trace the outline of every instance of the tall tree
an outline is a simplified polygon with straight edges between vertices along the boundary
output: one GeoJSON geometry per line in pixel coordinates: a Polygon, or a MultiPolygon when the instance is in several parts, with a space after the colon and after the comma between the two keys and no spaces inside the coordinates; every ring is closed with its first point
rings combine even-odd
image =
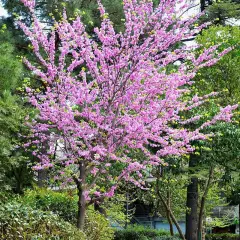
{"type": "MultiPolygon", "coordinates": [[[[221,45],[220,50],[232,46],[234,49],[226,55],[215,65],[209,68],[205,68],[201,69],[195,79],[195,90],[201,94],[206,94],[212,91],[219,92],[219,96],[214,103],[207,107],[204,114],[210,114],[211,111],[215,111],[216,105],[222,105],[235,102],[239,102],[239,77],[240,72],[237,64],[239,61],[239,40],[240,34],[238,27],[226,26],[212,26],[208,29],[202,31],[201,35],[197,36],[196,40],[203,48],[213,46],[217,44],[221,45]]],[[[198,177],[195,175],[188,192],[189,199],[187,204],[191,211],[187,213],[187,219],[191,218],[195,220],[194,228],[192,225],[192,220],[187,221],[187,231],[188,239],[196,239],[197,233],[200,235],[201,229],[197,230],[200,225],[197,204],[198,206],[198,177]]],[[[201,162],[204,160],[204,156],[200,155],[190,159],[190,168],[193,164],[197,169],[201,166],[201,162]]],[[[219,146],[215,146],[212,150],[216,159],[220,157],[214,152],[219,150],[219,146]]],[[[220,133],[223,129],[219,129],[220,133]]],[[[237,148],[234,151],[236,152],[237,148]]]]}
{"type": "MultiPolygon", "coordinates": [[[[88,32],[92,32],[93,28],[100,25],[100,13],[99,15],[97,0],[72,0],[68,1],[64,0],[36,0],[36,9],[39,20],[48,28],[54,24],[53,17],[57,21],[61,19],[63,9],[65,8],[67,12],[68,16],[74,17],[77,14],[81,14],[84,24],[86,24],[88,32]]],[[[115,0],[103,0],[103,4],[104,4],[109,14],[111,20],[118,31],[123,30],[123,22],[124,18],[122,6],[121,1],[115,0]]],[[[3,6],[7,10],[9,14],[9,18],[11,19],[17,16],[23,16],[25,23],[30,24],[30,19],[31,17],[26,7],[25,7],[17,0],[2,0],[3,6]]]]}
{"type": "Polygon", "coordinates": [[[205,11],[205,13],[201,18],[202,21],[209,21],[214,24],[228,25],[232,25],[236,23],[236,19],[237,21],[240,17],[240,5],[238,1],[230,1],[226,0],[224,1],[209,1],[201,0],[201,11],[205,11]]]}
{"type": "MultiPolygon", "coordinates": [[[[38,94],[35,89],[27,88],[30,103],[38,109],[39,113],[38,118],[32,122],[32,140],[28,145],[33,145],[49,141],[50,145],[49,151],[44,153],[37,150],[32,153],[42,160],[34,169],[52,168],[56,165],[72,169],[72,177],[78,189],[79,201],[78,219],[77,226],[83,228],[87,205],[96,200],[113,196],[120,181],[129,181],[141,187],[143,181],[141,171],[145,169],[147,165],[159,165],[163,162],[162,157],[168,155],[180,155],[193,150],[190,144],[191,140],[207,138],[201,131],[206,127],[221,120],[230,121],[233,111],[238,105],[223,107],[217,115],[203,123],[199,128],[192,130],[185,128],[176,128],[170,123],[177,122],[182,125],[187,123],[179,118],[180,111],[188,111],[201,104],[209,96],[195,97],[185,102],[182,98],[186,92],[183,88],[187,86],[195,75],[199,68],[212,65],[229,50],[215,54],[217,46],[207,49],[196,58],[191,49],[182,47],[169,53],[169,50],[184,38],[191,36],[205,26],[201,26],[196,29],[191,29],[192,24],[197,20],[198,16],[189,20],[176,19],[182,10],[186,9],[186,4],[179,10],[174,9],[178,1],[161,1],[158,7],[154,10],[152,1],[135,1],[123,0],[123,6],[125,17],[125,33],[115,33],[112,23],[102,4],[98,2],[101,18],[101,28],[95,28],[96,40],[87,33],[83,23],[79,17],[69,22],[65,13],[60,21],[55,23],[51,33],[46,34],[34,14],[35,1],[23,0],[24,5],[29,8],[29,12],[33,15],[33,25],[30,29],[22,22],[18,23],[32,42],[33,50],[38,60],[39,65],[35,66],[25,59],[24,61],[34,74],[41,78],[45,86],[38,94]],[[138,149],[144,153],[145,158],[139,161],[128,157],[129,149],[138,149]],[[174,72],[168,73],[166,67],[181,58],[189,60],[184,63],[174,72]],[[103,175],[109,183],[104,188],[96,191],[95,184],[99,181],[104,181],[103,175]],[[147,145],[160,145],[161,149],[154,155],[148,150],[147,145]],[[61,159],[57,159],[55,153],[56,145],[63,150],[61,159]],[[56,32],[60,38],[61,48],[55,48],[55,42],[56,32]],[[120,171],[116,172],[115,167],[121,163],[120,171]],[[189,62],[193,64],[189,69],[189,62]]],[[[196,116],[186,121],[193,122],[200,118],[196,116]]]]}
{"type": "MultiPolygon", "coordinates": [[[[16,88],[21,85],[21,81],[23,66],[15,54],[15,49],[11,43],[2,41],[0,45],[0,167],[1,173],[0,178],[1,190],[12,190],[17,193],[22,193],[24,186],[29,185],[32,178],[30,169],[27,166],[28,156],[25,152],[23,147],[24,139],[20,135],[24,135],[28,134],[27,128],[25,125],[25,118],[27,114],[27,109],[24,105],[22,100],[16,95],[16,88]]],[[[1,32],[2,39],[4,39],[3,34],[7,38],[8,33],[3,25],[1,32]]]]}
{"type": "MultiPolygon", "coordinates": [[[[199,196],[198,189],[198,177],[194,176],[190,177],[190,183],[187,188],[187,200],[186,205],[187,209],[186,218],[186,239],[188,240],[192,239],[193,240],[197,240],[198,238],[198,194],[199,196]]],[[[198,158],[195,154],[191,154],[189,162],[189,166],[190,170],[189,173],[193,175],[194,169],[197,166],[198,158]]]]}

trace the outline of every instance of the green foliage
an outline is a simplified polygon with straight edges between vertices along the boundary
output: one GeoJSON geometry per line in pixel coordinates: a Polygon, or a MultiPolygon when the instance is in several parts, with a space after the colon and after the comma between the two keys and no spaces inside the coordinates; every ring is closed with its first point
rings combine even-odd
{"type": "Polygon", "coordinates": [[[24,108],[20,102],[19,104],[19,98],[13,95],[8,91],[4,91],[0,100],[0,184],[3,189],[8,190],[12,189],[17,193],[22,193],[24,186],[30,185],[32,178],[32,173],[30,168],[27,167],[28,163],[29,157],[24,150],[23,146],[25,139],[21,135],[28,134],[28,129],[24,124],[27,113],[27,108],[24,108]]]}
{"type": "Polygon", "coordinates": [[[234,18],[237,19],[239,19],[240,14],[240,10],[239,3],[236,3],[232,1],[226,0],[222,1],[216,1],[206,9],[206,13],[205,14],[202,18],[203,21],[212,22],[213,24],[230,25],[234,23],[234,18]]]}
{"type": "Polygon", "coordinates": [[[112,240],[114,236],[114,231],[110,226],[109,221],[101,214],[91,209],[90,208],[87,212],[86,221],[85,219],[84,233],[88,236],[88,240],[112,240]]]}
{"type": "Polygon", "coordinates": [[[210,67],[203,68],[198,74],[196,78],[196,84],[197,89],[203,93],[208,93],[213,91],[220,92],[221,96],[219,99],[219,103],[222,104],[236,103],[240,101],[239,81],[240,75],[240,70],[238,66],[240,61],[240,31],[239,27],[225,26],[213,26],[208,29],[204,30],[201,35],[198,35],[196,39],[197,43],[201,44],[203,49],[205,47],[210,47],[214,45],[220,44],[219,51],[221,51],[229,47],[234,47],[234,49],[224,56],[214,66],[210,67]]]}
{"type": "Polygon", "coordinates": [[[206,236],[206,240],[240,240],[240,236],[237,234],[224,233],[222,234],[207,234],[206,236]]]}
{"type": "MultiPolygon", "coordinates": [[[[211,211],[214,206],[223,205],[223,200],[220,196],[223,192],[230,200],[232,192],[236,197],[239,192],[237,188],[239,181],[239,140],[240,136],[239,127],[239,117],[237,112],[233,119],[234,123],[220,123],[207,129],[210,132],[214,133],[214,137],[210,141],[204,142],[198,142],[197,147],[197,151],[199,154],[198,163],[194,175],[199,178],[199,185],[200,193],[204,189],[207,181],[210,166],[214,166],[214,174],[207,198],[205,208],[205,216],[211,216],[211,211]]],[[[214,91],[219,92],[219,96],[211,102],[211,105],[205,106],[204,113],[208,114],[215,111],[216,106],[223,105],[234,104],[240,101],[239,83],[240,75],[240,70],[238,66],[240,61],[240,50],[239,46],[240,36],[240,32],[239,27],[227,26],[213,26],[202,31],[202,34],[197,36],[196,40],[201,46],[200,52],[205,47],[209,47],[220,44],[217,53],[229,47],[233,47],[233,50],[228,53],[224,56],[212,67],[204,68],[199,72],[195,79],[195,86],[200,96],[214,91]]],[[[215,226],[220,226],[229,225],[229,218],[225,217],[221,219],[216,219],[211,223],[215,226]]]]}
{"type": "MultiPolygon", "coordinates": [[[[223,166],[227,170],[232,170],[237,171],[239,168],[239,161],[240,151],[239,146],[240,140],[240,129],[238,125],[230,123],[220,123],[214,126],[209,129],[214,134],[214,138],[209,142],[202,142],[200,146],[200,150],[202,158],[209,163],[214,163],[223,166]],[[210,151],[206,151],[205,148],[210,149],[210,151]]],[[[229,181],[231,179],[224,179],[229,181]]]]}
{"type": "Polygon", "coordinates": [[[104,201],[101,207],[105,210],[107,216],[110,220],[113,225],[115,224],[118,226],[124,226],[126,223],[127,220],[129,222],[132,216],[132,214],[130,214],[134,211],[129,211],[127,215],[126,212],[126,206],[125,208],[126,202],[126,194],[116,194],[113,198],[109,199],[109,198],[104,201]]]}
{"type": "Polygon", "coordinates": [[[0,44],[0,185],[3,190],[12,190],[17,193],[22,193],[24,187],[30,185],[32,178],[32,174],[30,169],[28,166],[29,157],[24,150],[22,146],[25,140],[22,136],[28,134],[28,129],[25,125],[25,118],[27,114],[31,114],[30,110],[24,106],[23,98],[21,98],[14,93],[16,87],[20,86],[20,81],[22,77],[23,71],[22,63],[15,53],[14,45],[9,43],[10,36],[9,31],[5,30],[6,26],[2,24],[0,36],[1,43],[0,44]]]}
{"type": "MultiPolygon", "coordinates": [[[[71,222],[69,223],[76,224],[77,208],[77,197],[76,192],[55,192],[51,190],[43,189],[37,189],[33,191],[32,190],[26,191],[24,196],[19,200],[23,204],[31,207],[35,209],[40,209],[43,211],[50,211],[57,215],[66,221],[71,222]]],[[[90,208],[88,209],[84,228],[84,233],[88,236],[88,240],[111,240],[114,234],[109,222],[104,216],[90,208]]]]}
{"type": "MultiPolygon", "coordinates": [[[[69,17],[72,18],[77,15],[81,15],[83,22],[86,24],[88,31],[93,32],[93,27],[100,26],[100,15],[98,9],[97,0],[71,0],[67,1],[61,0],[57,1],[53,0],[44,1],[40,0],[36,0],[36,4],[38,11],[39,18],[44,22],[49,24],[49,25],[53,24],[53,16],[57,20],[61,19],[63,8],[65,8],[69,17]]],[[[123,13],[122,2],[118,0],[103,0],[102,3],[106,8],[109,14],[110,18],[116,25],[118,30],[121,30],[123,26],[123,13]]],[[[17,0],[2,0],[3,5],[12,16],[10,17],[18,16],[22,16],[27,24],[29,23],[29,17],[28,13],[23,5],[17,0]]]]}
{"type": "Polygon", "coordinates": [[[169,236],[169,232],[164,230],[158,230],[144,227],[144,226],[139,225],[135,225],[123,230],[117,230],[115,233],[115,240],[158,240],[171,240],[169,239],[177,240],[180,238],[176,237],[169,236]]]}
{"type": "MultiPolygon", "coordinates": [[[[179,240],[182,239],[176,236],[160,236],[155,238],[157,239],[155,240],[179,240]]],[[[150,238],[149,240],[151,240],[150,238]]]]}
{"type": "MultiPolygon", "coordinates": [[[[33,237],[33,236],[42,234],[46,231],[49,235],[42,235],[41,239],[77,239],[79,240],[84,239],[81,232],[80,236],[73,225],[76,223],[77,205],[77,200],[76,195],[66,192],[54,192],[50,190],[42,189],[38,189],[34,191],[26,191],[24,196],[19,198],[17,202],[13,202],[2,204],[0,219],[1,226],[3,231],[6,229],[4,224],[7,222],[11,223],[8,230],[13,237],[19,229],[21,225],[26,225],[26,229],[23,227],[21,234],[33,237]],[[44,227],[37,228],[38,224],[44,227]],[[76,238],[73,238],[74,234],[76,233],[76,238]],[[72,235],[66,235],[72,232],[72,235]],[[24,224],[27,220],[28,224],[24,224]],[[29,227],[32,231],[28,230],[29,227]],[[3,217],[6,216],[6,219],[3,217]]],[[[88,209],[84,228],[84,232],[87,236],[87,240],[109,240],[113,239],[114,233],[113,229],[111,228],[108,220],[102,215],[92,209],[88,209]]],[[[14,239],[16,238],[7,238],[7,234],[5,239],[14,239]]],[[[5,231],[1,233],[6,235],[5,231]]],[[[22,238],[25,239],[32,239],[30,238],[22,238]]]]}
{"type": "Polygon", "coordinates": [[[6,204],[0,205],[0,238],[5,240],[20,239],[32,240],[33,239],[41,239],[45,240],[54,239],[67,239],[86,240],[85,235],[69,223],[65,222],[56,215],[55,215],[50,212],[45,212],[41,210],[37,210],[23,204],[14,202],[11,202],[6,204]]]}
{"type": "MultiPolygon", "coordinates": [[[[89,32],[91,33],[93,32],[93,28],[100,25],[100,16],[98,8],[97,0],[71,0],[67,1],[61,0],[56,1],[54,0],[36,0],[36,5],[38,10],[38,14],[41,19],[44,23],[53,24],[53,17],[57,20],[61,19],[63,8],[65,8],[69,17],[73,19],[76,15],[80,15],[89,32]]],[[[124,18],[122,2],[121,0],[101,0],[102,3],[106,9],[109,15],[110,19],[114,24],[117,31],[124,31],[124,18]]],[[[10,14],[11,18],[15,16],[21,16],[24,18],[26,23],[29,23],[29,17],[28,13],[21,3],[17,0],[2,0],[3,5],[7,10],[10,14]]],[[[159,3],[159,0],[152,0],[155,6],[159,3]]]]}
{"type": "MultiPolygon", "coordinates": [[[[203,143],[203,142],[198,146],[201,157],[199,160],[199,170],[198,175],[200,186],[200,191],[205,188],[205,185],[209,174],[208,171],[209,166],[214,165],[214,175],[213,179],[208,195],[206,199],[206,203],[205,208],[207,217],[211,215],[212,208],[215,206],[221,206],[226,205],[226,199],[220,198],[221,194],[224,194],[226,196],[230,196],[233,191],[237,191],[238,187],[238,182],[240,181],[239,174],[239,160],[240,152],[239,145],[240,133],[240,129],[238,125],[226,123],[220,123],[210,128],[210,131],[214,133],[215,135],[212,141],[203,143]],[[210,148],[210,151],[205,150],[210,148]]],[[[230,220],[226,215],[226,219],[216,219],[212,222],[213,226],[229,225],[230,220]]]]}
{"type": "Polygon", "coordinates": [[[162,175],[159,180],[158,189],[156,189],[156,182],[151,183],[151,188],[147,191],[138,191],[139,193],[138,198],[146,204],[153,206],[152,212],[156,213],[162,217],[167,218],[167,212],[165,207],[162,201],[160,200],[156,190],[160,192],[159,193],[170,207],[175,217],[179,220],[183,218],[186,211],[186,205],[185,207],[186,199],[186,189],[185,187],[188,182],[188,177],[184,173],[180,166],[178,166],[179,171],[181,169],[183,173],[173,173],[172,171],[177,165],[170,165],[162,170],[162,175]]]}
{"type": "Polygon", "coordinates": [[[0,204],[4,204],[8,202],[13,200],[15,196],[15,195],[10,192],[7,192],[2,190],[1,192],[0,190],[0,204]]]}
{"type": "Polygon", "coordinates": [[[7,90],[12,90],[16,87],[19,82],[20,77],[22,70],[22,63],[13,55],[14,47],[10,44],[6,42],[4,42],[0,44],[0,94],[7,90]]]}
{"type": "Polygon", "coordinates": [[[77,196],[67,192],[58,192],[50,190],[44,189],[37,189],[35,190],[29,190],[25,192],[24,196],[20,199],[22,203],[23,203],[32,207],[36,209],[40,209],[44,211],[51,211],[55,214],[59,216],[66,221],[70,222],[74,224],[75,224],[76,220],[77,206],[77,196]]]}

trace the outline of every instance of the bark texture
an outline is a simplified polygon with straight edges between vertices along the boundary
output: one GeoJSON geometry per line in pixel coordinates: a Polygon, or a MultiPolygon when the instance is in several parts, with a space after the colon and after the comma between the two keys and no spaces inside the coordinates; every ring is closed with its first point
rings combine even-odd
{"type": "MultiPolygon", "coordinates": [[[[198,178],[196,177],[191,177],[190,182],[190,183],[187,188],[187,201],[186,205],[187,209],[186,216],[186,239],[189,240],[198,240],[198,178]]],[[[198,160],[196,155],[191,154],[189,163],[190,173],[190,174],[195,172],[192,168],[194,168],[197,164],[198,160]]]]}
{"type": "Polygon", "coordinates": [[[202,240],[203,228],[203,220],[205,204],[208,192],[209,192],[209,190],[212,180],[214,172],[214,168],[215,167],[211,166],[209,171],[209,175],[208,180],[205,187],[201,200],[199,215],[198,226],[198,232],[199,240],[202,240]]]}
{"type": "MultiPolygon", "coordinates": [[[[160,188],[159,184],[160,174],[157,175],[156,188],[156,192],[159,199],[163,204],[165,208],[167,213],[171,220],[175,225],[177,229],[181,239],[185,240],[185,237],[178,222],[173,213],[170,206],[168,201],[164,199],[164,198],[159,190],[160,188]]],[[[159,168],[158,173],[160,173],[160,169],[159,168]]],[[[172,228],[172,232],[173,234],[173,230],[172,228]]],[[[170,225],[170,222],[169,223],[170,225]]]]}
{"type": "MultiPolygon", "coordinates": [[[[167,217],[169,224],[170,228],[170,232],[171,236],[174,236],[173,225],[172,219],[171,218],[170,213],[171,212],[167,211],[167,217]]],[[[168,189],[168,193],[167,196],[168,200],[167,198],[168,204],[169,209],[171,209],[171,196],[170,189],[168,189]]]]}
{"type": "Polygon", "coordinates": [[[82,162],[79,164],[80,176],[80,180],[82,181],[77,181],[78,195],[78,207],[77,224],[77,228],[80,228],[78,229],[83,230],[85,221],[86,212],[86,208],[87,206],[84,194],[86,179],[86,171],[84,162],[82,162]]]}

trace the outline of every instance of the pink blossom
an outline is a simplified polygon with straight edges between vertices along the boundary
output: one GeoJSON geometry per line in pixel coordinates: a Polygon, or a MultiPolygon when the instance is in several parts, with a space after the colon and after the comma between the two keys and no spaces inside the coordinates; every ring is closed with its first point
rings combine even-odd
{"type": "Polygon", "coordinates": [[[110,198],[111,196],[112,198],[114,194],[117,187],[118,186],[112,186],[108,192],[104,194],[106,195],[105,196],[110,198]]]}
{"type": "Polygon", "coordinates": [[[95,191],[94,194],[95,196],[100,197],[101,195],[102,194],[98,191],[95,191]]]}
{"type": "Polygon", "coordinates": [[[95,167],[91,170],[91,174],[93,174],[93,176],[97,176],[96,175],[99,170],[99,169],[95,167]]]}
{"type": "Polygon", "coordinates": [[[83,195],[86,201],[92,200],[91,199],[89,195],[89,191],[85,191],[87,190],[83,191],[83,195]]]}
{"type": "Polygon", "coordinates": [[[212,46],[196,57],[194,51],[198,46],[187,47],[181,46],[172,52],[171,48],[184,39],[189,38],[200,32],[207,24],[196,27],[192,27],[202,13],[186,20],[175,18],[189,6],[181,0],[171,0],[161,1],[155,9],[152,1],[135,1],[123,0],[123,8],[125,16],[125,33],[117,33],[102,4],[98,1],[102,21],[100,27],[94,29],[96,37],[92,38],[87,32],[80,16],[72,21],[67,20],[66,12],[63,13],[63,21],[55,22],[53,31],[46,32],[41,25],[34,13],[35,1],[21,0],[29,8],[34,23],[30,28],[20,21],[19,25],[31,42],[37,61],[33,63],[24,58],[24,62],[33,74],[47,86],[45,90],[37,94],[30,88],[26,89],[29,101],[39,112],[38,116],[31,122],[26,124],[32,128],[32,134],[26,147],[33,145],[38,148],[39,143],[48,143],[50,147],[48,152],[32,151],[40,161],[33,169],[37,170],[58,167],[66,168],[73,173],[75,182],[79,184],[86,189],[83,193],[86,200],[90,200],[89,191],[93,189],[97,181],[105,184],[107,189],[101,195],[108,197],[112,197],[120,181],[129,181],[139,187],[144,188],[144,171],[148,165],[156,166],[164,165],[163,157],[174,155],[178,156],[194,151],[190,141],[206,139],[208,135],[200,131],[218,121],[231,121],[232,113],[238,105],[223,107],[217,115],[194,130],[189,129],[185,125],[199,120],[201,116],[195,115],[187,119],[181,120],[181,115],[198,107],[205,103],[210,97],[214,97],[218,93],[213,93],[203,96],[195,96],[188,101],[183,101],[185,94],[191,92],[189,85],[193,84],[193,79],[201,68],[212,65],[231,49],[229,48],[218,53],[220,46],[212,46]],[[180,64],[176,72],[168,73],[165,69],[179,59],[187,60],[180,64]],[[142,159],[129,158],[129,153],[136,150],[142,153],[142,159]],[[152,154],[148,149],[149,145],[160,149],[156,154],[152,154]],[[59,38],[59,47],[55,46],[56,34],[59,38]],[[180,11],[176,7],[177,3],[181,4],[180,11]],[[119,171],[114,171],[116,166],[119,171]],[[189,68],[189,62],[193,67],[189,68]]]}

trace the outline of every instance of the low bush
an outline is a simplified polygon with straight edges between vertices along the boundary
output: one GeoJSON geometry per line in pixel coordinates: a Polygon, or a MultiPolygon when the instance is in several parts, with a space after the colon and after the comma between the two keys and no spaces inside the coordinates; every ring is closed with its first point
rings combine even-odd
{"type": "Polygon", "coordinates": [[[119,230],[115,231],[115,240],[179,240],[179,238],[177,237],[172,237],[168,231],[163,230],[159,230],[143,227],[145,226],[136,225],[123,230],[119,230]]]}
{"type": "Polygon", "coordinates": [[[161,236],[159,237],[158,237],[154,240],[180,240],[182,239],[176,236],[161,236]]]}
{"type": "Polygon", "coordinates": [[[88,240],[110,240],[114,239],[114,232],[113,228],[111,228],[109,221],[101,214],[91,209],[89,209],[87,213],[84,229],[84,232],[88,238],[88,240]]]}
{"type": "MultiPolygon", "coordinates": [[[[43,189],[37,189],[33,191],[27,191],[20,201],[25,205],[30,206],[35,209],[40,209],[44,211],[50,211],[54,213],[64,220],[69,222],[74,225],[76,224],[77,208],[77,196],[73,194],[69,194],[68,192],[56,192],[51,190],[43,189]]],[[[111,228],[108,220],[102,215],[90,208],[87,212],[87,214],[84,229],[84,233],[88,236],[87,240],[109,240],[113,239],[114,233],[113,229],[111,228]]]]}
{"type": "Polygon", "coordinates": [[[53,239],[56,240],[60,239],[73,240],[86,240],[85,234],[79,230],[69,223],[64,221],[56,215],[49,212],[45,212],[41,210],[37,210],[25,205],[15,202],[9,202],[11,203],[1,204],[0,207],[0,239],[9,240],[15,239],[38,240],[49,240],[53,239]]]}
{"type": "Polygon", "coordinates": [[[77,223],[76,222],[77,206],[77,197],[76,195],[72,195],[67,192],[58,192],[50,190],[44,189],[38,189],[34,190],[30,190],[25,192],[24,196],[20,200],[24,205],[28,205],[35,209],[40,209],[44,211],[51,211],[66,221],[70,222],[73,224],[77,223]]]}
{"type": "Polygon", "coordinates": [[[206,236],[206,240],[240,240],[240,236],[238,234],[224,233],[222,234],[207,234],[206,236]]]}
{"type": "Polygon", "coordinates": [[[14,197],[12,193],[7,191],[2,191],[2,190],[1,188],[0,195],[0,204],[3,204],[8,202],[12,200],[14,197]]]}

